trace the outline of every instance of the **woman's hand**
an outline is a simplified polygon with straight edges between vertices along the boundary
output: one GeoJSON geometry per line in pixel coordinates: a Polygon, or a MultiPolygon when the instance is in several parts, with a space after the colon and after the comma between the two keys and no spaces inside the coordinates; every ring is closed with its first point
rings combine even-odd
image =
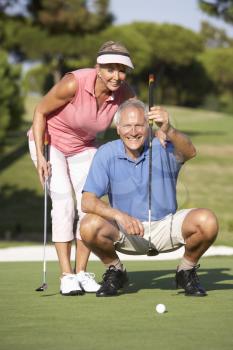
{"type": "Polygon", "coordinates": [[[40,181],[43,187],[44,187],[45,180],[49,178],[50,175],[51,177],[51,166],[50,162],[46,161],[45,157],[42,155],[37,158],[37,169],[40,181]]]}

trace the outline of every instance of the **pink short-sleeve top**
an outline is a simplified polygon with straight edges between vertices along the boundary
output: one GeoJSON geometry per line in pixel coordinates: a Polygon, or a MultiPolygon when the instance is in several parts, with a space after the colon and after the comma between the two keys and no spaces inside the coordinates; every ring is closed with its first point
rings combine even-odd
{"type": "MultiPolygon", "coordinates": [[[[117,91],[113,92],[98,110],[94,89],[97,73],[96,69],[88,69],[82,69],[71,72],[77,81],[78,87],[77,92],[72,101],[47,117],[47,128],[49,143],[62,152],[66,156],[70,156],[83,151],[89,148],[95,147],[94,143],[97,133],[104,131],[111,125],[114,115],[118,107],[125,99],[125,93],[128,88],[127,84],[123,82],[117,91]]],[[[29,133],[29,138],[34,139],[31,130],[29,133]]]]}

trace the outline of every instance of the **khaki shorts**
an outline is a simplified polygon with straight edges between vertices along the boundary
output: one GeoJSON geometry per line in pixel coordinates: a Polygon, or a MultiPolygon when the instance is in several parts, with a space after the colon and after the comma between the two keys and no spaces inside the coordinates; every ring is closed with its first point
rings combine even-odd
{"type": "MultiPolygon", "coordinates": [[[[184,220],[186,216],[192,209],[184,209],[178,211],[174,214],[170,214],[163,219],[158,221],[151,222],[151,239],[152,247],[156,249],[159,253],[163,253],[175,250],[186,244],[182,235],[182,225],[184,220]]],[[[134,255],[143,255],[147,253],[149,246],[148,240],[149,236],[149,226],[148,222],[143,222],[144,230],[144,236],[142,237],[135,235],[127,235],[124,231],[120,230],[120,236],[119,240],[114,243],[116,250],[125,254],[134,255]]]]}

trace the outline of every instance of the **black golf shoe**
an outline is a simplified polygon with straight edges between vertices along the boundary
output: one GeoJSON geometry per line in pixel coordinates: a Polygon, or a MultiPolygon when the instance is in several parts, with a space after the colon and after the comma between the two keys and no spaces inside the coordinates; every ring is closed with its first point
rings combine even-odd
{"type": "Polygon", "coordinates": [[[111,265],[106,271],[103,276],[103,281],[101,282],[101,286],[99,290],[96,292],[96,296],[99,297],[106,297],[115,296],[118,294],[118,290],[122,288],[126,283],[128,279],[126,271],[122,271],[115,268],[115,266],[111,265]]]}
{"type": "Polygon", "coordinates": [[[205,290],[200,284],[199,278],[198,277],[196,271],[200,266],[199,264],[191,269],[187,270],[181,270],[176,272],[175,281],[176,279],[176,288],[182,287],[185,291],[185,295],[188,296],[193,296],[202,297],[207,295],[206,291],[205,290]]]}

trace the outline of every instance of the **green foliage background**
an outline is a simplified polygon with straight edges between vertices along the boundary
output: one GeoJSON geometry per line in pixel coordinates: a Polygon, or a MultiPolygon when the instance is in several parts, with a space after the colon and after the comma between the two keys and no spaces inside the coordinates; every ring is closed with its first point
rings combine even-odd
{"type": "Polygon", "coordinates": [[[6,51],[0,50],[0,141],[6,137],[7,131],[12,130],[18,128],[21,123],[22,119],[22,115],[24,110],[23,103],[23,97],[21,93],[20,84],[20,75],[21,71],[20,66],[16,65],[14,66],[8,63],[6,51]]]}

